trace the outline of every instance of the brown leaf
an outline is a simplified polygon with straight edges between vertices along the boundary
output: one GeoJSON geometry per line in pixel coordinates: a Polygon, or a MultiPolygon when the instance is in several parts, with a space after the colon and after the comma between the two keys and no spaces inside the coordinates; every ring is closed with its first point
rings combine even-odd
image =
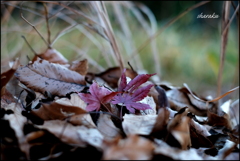
{"type": "Polygon", "coordinates": [[[192,147],[196,148],[203,147],[209,147],[209,148],[213,146],[212,142],[206,137],[211,135],[210,134],[205,127],[199,124],[192,119],[190,121],[190,135],[191,139],[192,147]]]}
{"type": "MultiPolygon", "coordinates": [[[[168,130],[175,139],[180,143],[181,147],[181,149],[186,150],[191,146],[190,132],[190,128],[189,123],[191,118],[187,116],[186,116],[188,112],[188,108],[182,108],[169,123],[167,127],[168,130]]],[[[169,139],[167,136],[167,142],[172,141],[170,137],[169,139]]]]}
{"type": "Polygon", "coordinates": [[[69,69],[78,73],[81,75],[85,76],[87,74],[88,68],[88,63],[87,59],[85,59],[81,61],[73,61],[70,67],[69,68],[69,69]]]}
{"type": "Polygon", "coordinates": [[[18,69],[15,74],[16,77],[24,84],[29,88],[39,92],[43,93],[47,91],[54,95],[65,96],[66,94],[71,92],[75,90],[78,91],[82,91],[84,88],[85,83],[84,76],[81,75],[76,72],[70,70],[63,66],[59,64],[49,63],[48,61],[39,59],[33,63],[27,65],[23,67],[18,68],[18,69]]]}
{"type": "Polygon", "coordinates": [[[1,74],[1,89],[7,84],[14,74],[20,64],[20,62],[18,58],[12,63],[12,64],[11,68],[6,71],[2,73],[1,74]]]}
{"type": "Polygon", "coordinates": [[[1,89],[1,108],[3,108],[7,106],[11,103],[15,102],[15,100],[12,94],[4,87],[1,89]]]}
{"type": "Polygon", "coordinates": [[[57,137],[63,142],[69,144],[76,144],[78,146],[85,147],[86,145],[85,141],[81,140],[78,136],[78,132],[79,126],[74,126],[71,124],[67,122],[59,120],[47,120],[49,121],[45,121],[43,125],[38,125],[37,127],[41,129],[45,129],[49,131],[49,132],[53,134],[57,137]]]}
{"type": "Polygon", "coordinates": [[[179,124],[171,130],[171,134],[176,138],[181,145],[181,147],[183,150],[187,150],[191,145],[190,132],[189,122],[191,118],[190,118],[186,116],[184,116],[179,124]]]}
{"type": "MultiPolygon", "coordinates": [[[[188,107],[190,112],[194,113],[195,115],[202,116],[206,116],[207,114],[208,108],[210,108],[215,105],[212,103],[207,106],[206,104],[207,100],[200,98],[188,88],[184,87],[180,88],[174,87],[169,87],[165,86],[164,88],[166,89],[166,93],[170,106],[173,110],[179,111],[182,108],[187,106],[188,107]]],[[[187,86],[186,84],[183,85],[187,86]]]]}
{"type": "Polygon", "coordinates": [[[39,57],[52,63],[65,64],[69,63],[68,62],[68,61],[61,53],[54,49],[47,49],[45,52],[40,54],[36,55],[35,56],[32,60],[34,62],[38,60],[39,58],[39,57]]]}
{"type": "MultiPolygon", "coordinates": [[[[120,67],[112,67],[114,68],[109,68],[109,69],[101,73],[97,74],[94,75],[101,78],[102,78],[105,82],[107,82],[110,87],[114,88],[118,87],[118,83],[119,79],[121,76],[122,75],[120,67]]],[[[138,75],[135,71],[131,71],[133,70],[127,68],[126,71],[126,76],[132,79],[134,78],[138,75]]]]}
{"type": "Polygon", "coordinates": [[[125,139],[121,140],[119,139],[109,143],[105,141],[104,151],[102,160],[150,160],[152,157],[153,152],[154,148],[154,144],[150,141],[142,137],[135,135],[130,135],[125,139]]]}
{"type": "Polygon", "coordinates": [[[49,104],[47,103],[42,103],[42,106],[38,109],[34,109],[30,112],[35,115],[36,115],[42,119],[45,120],[54,120],[59,119],[57,120],[62,120],[71,116],[76,115],[82,114],[86,114],[87,112],[83,109],[81,107],[75,106],[66,105],[55,102],[53,102],[49,104]]]}
{"type": "Polygon", "coordinates": [[[167,125],[169,121],[170,112],[169,111],[167,108],[160,108],[158,114],[157,119],[156,117],[156,121],[153,128],[151,132],[151,135],[153,135],[159,138],[161,138],[165,136],[167,131],[167,125]]]}
{"type": "Polygon", "coordinates": [[[208,119],[207,123],[212,126],[224,126],[229,129],[231,130],[232,129],[229,119],[230,121],[229,115],[223,112],[222,112],[221,116],[218,115],[210,111],[208,111],[208,119]]]}

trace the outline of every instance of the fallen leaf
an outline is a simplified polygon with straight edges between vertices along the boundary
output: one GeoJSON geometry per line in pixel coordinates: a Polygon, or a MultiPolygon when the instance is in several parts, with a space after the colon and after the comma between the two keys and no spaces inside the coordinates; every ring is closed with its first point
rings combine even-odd
{"type": "Polygon", "coordinates": [[[74,126],[71,124],[65,121],[59,120],[47,120],[49,121],[45,121],[43,125],[38,125],[37,127],[41,129],[45,129],[49,131],[49,132],[53,134],[57,137],[63,142],[69,144],[73,144],[80,147],[85,147],[86,145],[86,144],[84,140],[79,139],[79,133],[78,135],[79,126],[74,126]]]}
{"type": "Polygon", "coordinates": [[[90,86],[89,92],[90,90],[90,94],[80,93],[78,93],[78,94],[82,100],[83,100],[88,104],[86,108],[87,111],[95,111],[93,110],[99,111],[102,104],[105,104],[109,102],[113,97],[113,96],[117,94],[117,92],[113,92],[108,89],[104,87],[100,87],[96,82],[92,82],[94,83],[90,86]]]}
{"type": "Polygon", "coordinates": [[[149,135],[151,132],[155,124],[157,117],[157,115],[138,115],[130,114],[126,114],[123,116],[123,120],[124,119],[122,124],[124,132],[128,135],[133,134],[149,135]]]}
{"type": "Polygon", "coordinates": [[[65,96],[66,94],[71,92],[75,90],[76,91],[81,91],[85,88],[85,83],[84,76],[82,76],[76,72],[72,71],[65,67],[59,64],[49,63],[48,61],[39,59],[32,64],[31,64],[18,68],[15,74],[15,75],[20,81],[20,82],[24,84],[29,88],[38,92],[45,93],[43,92],[47,91],[54,95],[65,96]]]}
{"type": "Polygon", "coordinates": [[[200,98],[195,95],[197,94],[192,95],[186,87],[180,88],[172,87],[166,91],[166,93],[170,106],[173,110],[179,111],[182,108],[187,106],[188,107],[190,112],[194,113],[195,115],[202,116],[206,116],[207,114],[208,109],[212,107],[213,105],[214,104],[209,104],[209,107],[206,106],[206,102],[207,100],[204,102],[197,99],[195,98],[200,98]]]}
{"type": "Polygon", "coordinates": [[[229,120],[230,120],[229,115],[223,112],[222,113],[220,116],[210,111],[208,111],[208,119],[207,121],[208,125],[213,126],[224,126],[229,129],[231,130],[232,129],[231,124],[229,120]]]}
{"type": "MultiPolygon", "coordinates": [[[[72,116],[81,114],[85,115],[87,113],[81,106],[77,106],[78,104],[72,104],[68,102],[70,102],[68,98],[67,100],[65,100],[65,103],[61,103],[64,102],[63,100],[49,103],[41,103],[42,106],[40,108],[36,109],[32,109],[31,113],[39,117],[44,120],[56,120],[54,119],[62,120],[68,118],[72,116]]],[[[82,101],[82,103],[78,103],[83,106],[85,105],[82,101]]]]}
{"type": "Polygon", "coordinates": [[[97,148],[102,149],[102,142],[104,137],[103,136],[97,129],[92,128],[88,128],[84,126],[80,126],[78,129],[78,135],[82,141],[84,141],[93,146],[97,148]]]}
{"type": "Polygon", "coordinates": [[[12,77],[20,64],[20,62],[18,58],[14,61],[15,62],[10,63],[10,69],[9,69],[6,71],[2,73],[1,74],[1,97],[3,92],[2,91],[2,89],[5,85],[6,87],[6,85],[12,77]]]}
{"type": "Polygon", "coordinates": [[[152,108],[147,104],[139,103],[137,102],[140,101],[147,96],[149,92],[151,87],[155,85],[151,84],[140,88],[137,88],[144,83],[153,75],[156,75],[154,74],[144,74],[138,75],[128,83],[127,84],[127,79],[125,74],[126,70],[125,68],[122,74],[120,84],[118,88],[118,92],[124,92],[121,94],[117,94],[117,95],[113,97],[113,101],[110,102],[113,104],[117,104],[126,106],[126,107],[131,113],[135,113],[135,109],[139,110],[143,110],[150,109],[152,108]]]}
{"type": "MultiPolygon", "coordinates": [[[[107,85],[108,83],[110,87],[114,88],[118,87],[118,83],[119,79],[121,76],[122,75],[120,67],[112,67],[114,68],[110,68],[103,72],[98,74],[95,74],[95,76],[102,78],[106,83],[107,81],[107,85]]],[[[126,76],[132,78],[130,79],[134,79],[137,75],[137,73],[136,72],[131,70],[132,69],[126,69],[126,76]]]]}
{"type": "Polygon", "coordinates": [[[135,135],[130,135],[125,139],[120,139],[112,143],[105,143],[102,160],[150,160],[152,157],[153,152],[154,148],[154,144],[150,141],[142,137],[135,135]]]}
{"type": "Polygon", "coordinates": [[[27,158],[29,159],[29,149],[30,147],[26,140],[26,138],[23,132],[23,127],[26,122],[27,124],[27,119],[21,114],[22,110],[19,104],[13,103],[12,103],[5,107],[6,110],[12,110],[14,114],[4,115],[4,119],[9,121],[11,127],[15,132],[16,136],[18,139],[18,143],[21,150],[25,153],[27,158]]]}
{"type": "Polygon", "coordinates": [[[78,73],[81,75],[85,76],[87,74],[88,68],[88,63],[87,59],[83,59],[85,60],[77,61],[73,61],[70,66],[69,69],[78,73]]]}
{"type": "Polygon", "coordinates": [[[55,49],[47,49],[46,51],[40,54],[34,56],[34,59],[33,57],[32,62],[34,62],[38,60],[39,58],[40,56],[40,58],[48,61],[52,63],[65,64],[69,63],[68,62],[68,61],[60,52],[55,49]]]}
{"type": "Polygon", "coordinates": [[[153,128],[152,129],[150,136],[151,135],[152,135],[158,138],[162,138],[166,136],[167,132],[167,125],[169,121],[169,117],[170,113],[168,109],[166,108],[160,108],[157,116],[156,121],[153,128]]]}
{"type": "Polygon", "coordinates": [[[99,120],[98,118],[97,124],[97,128],[102,135],[103,135],[105,140],[111,140],[121,135],[121,133],[120,129],[117,128],[114,124],[111,119],[111,116],[103,113],[100,113],[99,120]]]}
{"type": "Polygon", "coordinates": [[[161,154],[165,156],[167,156],[174,160],[203,160],[203,158],[202,157],[198,155],[197,150],[193,148],[191,148],[188,150],[183,150],[178,148],[172,147],[167,144],[163,141],[159,139],[154,139],[154,142],[157,144],[155,149],[154,150],[154,154],[161,154]]]}

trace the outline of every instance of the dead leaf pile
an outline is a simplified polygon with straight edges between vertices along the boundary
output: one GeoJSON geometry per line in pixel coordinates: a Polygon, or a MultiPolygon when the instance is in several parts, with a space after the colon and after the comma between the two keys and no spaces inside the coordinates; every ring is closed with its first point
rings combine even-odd
{"type": "Polygon", "coordinates": [[[220,106],[220,112],[214,110],[218,105],[209,99],[199,96],[190,90],[186,84],[182,87],[175,87],[163,84],[153,84],[150,79],[154,74],[140,74],[130,69],[122,70],[118,67],[110,68],[101,73],[95,73],[88,71],[88,60],[75,61],[70,64],[56,51],[48,49],[45,53],[38,55],[26,65],[21,65],[17,59],[10,68],[1,74],[1,159],[6,160],[26,160],[75,159],[86,158],[90,160],[158,160],[162,159],[183,160],[210,160],[239,159],[239,115],[235,111],[239,111],[239,101],[228,101],[220,106]],[[18,80],[18,86],[12,87],[21,89],[20,95],[16,95],[8,89],[8,83],[18,80]]]}

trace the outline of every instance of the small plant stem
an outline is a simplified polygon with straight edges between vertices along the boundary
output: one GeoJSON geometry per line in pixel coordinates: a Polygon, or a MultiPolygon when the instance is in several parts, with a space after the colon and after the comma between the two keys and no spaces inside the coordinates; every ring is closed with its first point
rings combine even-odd
{"type": "Polygon", "coordinates": [[[122,122],[122,110],[123,106],[121,106],[120,113],[120,118],[122,122]]]}
{"type": "Polygon", "coordinates": [[[23,17],[22,10],[22,4],[24,3],[21,3],[21,9],[20,10],[21,18],[27,23],[35,30],[45,43],[48,47],[49,49],[50,46],[49,45],[42,35],[36,28],[36,27],[23,17]]]}
{"type": "Polygon", "coordinates": [[[108,111],[110,113],[112,113],[109,109],[105,104],[101,103],[108,111]]]}
{"type": "Polygon", "coordinates": [[[47,27],[48,35],[48,41],[49,47],[51,47],[50,43],[51,45],[51,33],[49,24],[48,11],[47,6],[44,2],[43,4],[45,11],[45,15],[47,27]]]}
{"type": "Polygon", "coordinates": [[[34,50],[30,45],[26,39],[25,36],[22,35],[21,37],[22,37],[28,46],[35,55],[37,55],[37,54],[34,50]]]}

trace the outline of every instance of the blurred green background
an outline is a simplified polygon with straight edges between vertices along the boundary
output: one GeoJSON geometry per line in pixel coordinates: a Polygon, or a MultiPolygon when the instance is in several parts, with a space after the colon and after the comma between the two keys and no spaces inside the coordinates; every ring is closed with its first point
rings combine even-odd
{"type": "MultiPolygon", "coordinates": [[[[150,43],[134,57],[128,55],[135,51],[148,39],[150,35],[158,31],[167,23],[176,16],[195,4],[199,3],[199,1],[151,1],[123,2],[107,2],[106,6],[113,29],[116,38],[126,67],[128,60],[135,70],[144,70],[148,73],[157,73],[160,78],[160,83],[166,81],[181,87],[183,83],[187,83],[192,90],[198,94],[204,96],[210,95],[215,96],[217,89],[217,78],[220,61],[221,33],[222,7],[223,1],[210,2],[189,12],[163,31],[161,35],[153,39],[153,44],[150,43]],[[221,18],[211,19],[198,19],[197,16],[202,13],[219,15],[221,18]],[[139,3],[145,4],[147,8],[140,9],[136,7],[139,3]],[[154,56],[154,51],[157,55],[157,60],[154,56]],[[155,70],[159,65],[159,71],[155,70]],[[154,30],[154,21],[156,23],[154,30]]],[[[86,58],[89,60],[90,71],[98,73],[110,67],[118,65],[115,58],[111,56],[110,46],[104,39],[94,32],[85,28],[83,24],[86,20],[78,16],[71,13],[67,9],[63,9],[57,17],[49,20],[52,39],[59,32],[71,24],[79,23],[78,27],[74,27],[62,36],[54,43],[53,47],[63,54],[70,61],[86,58]]],[[[21,37],[23,34],[37,53],[45,52],[46,46],[38,35],[20,16],[20,3],[14,4],[10,1],[1,4],[1,56],[2,60],[11,60],[15,57],[20,57],[22,64],[27,64],[27,56],[31,59],[34,55],[21,37]],[[9,6],[14,6],[10,16],[7,19],[3,20],[4,15],[9,11],[9,6]]],[[[235,18],[230,26],[223,74],[222,91],[226,92],[234,87],[239,86],[239,43],[237,18],[235,18]]],[[[45,19],[42,15],[44,14],[44,9],[42,3],[29,2],[25,2],[23,6],[26,10],[22,11],[25,18],[35,26],[47,40],[47,32],[45,19]]],[[[98,16],[93,9],[85,4],[78,4],[74,1],[70,6],[97,20],[98,16]]],[[[47,4],[49,9],[53,13],[60,7],[56,5],[47,4]]],[[[236,7],[239,1],[233,1],[231,8],[230,17],[234,11],[234,4],[236,7]]],[[[238,92],[236,92],[231,96],[239,97],[238,92]]]]}

